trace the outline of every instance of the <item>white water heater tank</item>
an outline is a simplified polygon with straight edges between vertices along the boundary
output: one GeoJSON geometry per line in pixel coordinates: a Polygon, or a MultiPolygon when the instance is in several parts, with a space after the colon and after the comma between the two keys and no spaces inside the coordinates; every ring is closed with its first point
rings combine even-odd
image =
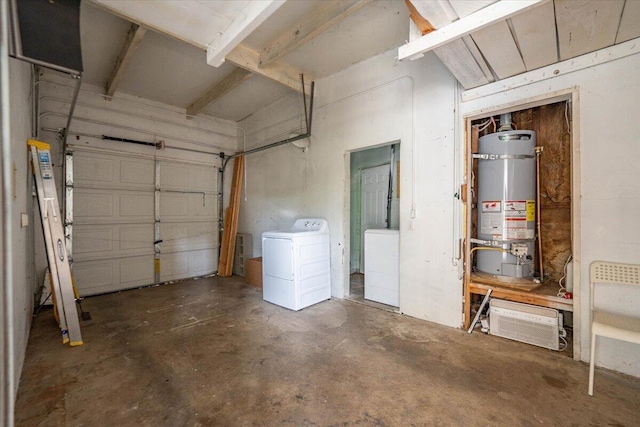
{"type": "Polygon", "coordinates": [[[503,252],[492,250],[477,250],[476,263],[477,270],[491,274],[515,277],[533,277],[535,262],[536,166],[535,154],[536,136],[533,130],[512,130],[485,135],[479,139],[478,188],[478,235],[481,240],[497,241],[503,252]],[[514,242],[527,247],[526,255],[518,257],[510,253],[514,242]]]}

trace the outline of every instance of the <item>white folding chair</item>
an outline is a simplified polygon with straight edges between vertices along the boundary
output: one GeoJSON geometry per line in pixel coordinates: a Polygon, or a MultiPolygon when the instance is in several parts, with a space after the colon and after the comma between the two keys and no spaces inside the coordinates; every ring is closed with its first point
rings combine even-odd
{"type": "Polygon", "coordinates": [[[594,308],[595,287],[608,284],[627,285],[640,285],[640,265],[595,261],[590,265],[590,295],[591,317],[591,346],[589,380],[589,395],[593,397],[594,370],[596,343],[596,336],[608,337],[633,343],[640,344],[640,317],[618,314],[594,308]]]}

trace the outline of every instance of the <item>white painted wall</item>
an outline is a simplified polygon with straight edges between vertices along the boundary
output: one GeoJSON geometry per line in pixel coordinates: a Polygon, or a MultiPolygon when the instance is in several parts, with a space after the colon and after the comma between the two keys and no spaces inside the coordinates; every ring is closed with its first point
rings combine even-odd
{"type": "MultiPolygon", "coordinates": [[[[580,332],[582,361],[589,361],[589,264],[596,260],[635,263],[640,263],[640,168],[638,164],[640,153],[638,115],[640,55],[635,55],[550,79],[463,103],[462,110],[464,114],[474,114],[479,111],[552,95],[557,91],[570,90],[575,87],[580,97],[572,106],[579,114],[579,122],[574,122],[574,132],[578,132],[579,146],[573,146],[573,158],[580,160],[579,171],[580,194],[573,194],[580,202],[580,215],[573,227],[580,226],[580,245],[575,250],[577,274],[574,279],[574,289],[579,285],[579,306],[582,321],[574,327],[580,332]]],[[[596,353],[597,365],[640,377],[640,346],[601,338],[596,353]]],[[[640,306],[640,295],[628,293],[620,295],[605,295],[601,303],[637,314],[640,306]]]]}
{"type": "MultiPolygon", "coordinates": [[[[253,234],[254,256],[261,253],[260,235],[265,231],[290,227],[296,217],[319,216],[328,219],[331,232],[332,296],[342,297],[348,292],[350,176],[348,152],[397,141],[401,143],[400,258],[400,310],[411,316],[455,327],[461,326],[462,285],[453,262],[453,240],[454,150],[454,110],[455,80],[434,55],[428,55],[420,61],[398,63],[395,49],[355,65],[344,71],[317,81],[311,147],[306,154],[291,146],[283,146],[247,157],[247,184],[240,217],[239,231],[253,234]]],[[[299,126],[299,113],[302,107],[295,95],[281,99],[243,121],[241,125],[247,131],[247,148],[288,136],[288,131],[299,126]]]]}
{"type": "MultiPolygon", "coordinates": [[[[247,186],[240,219],[240,231],[254,234],[254,255],[261,254],[260,237],[263,231],[289,227],[298,216],[323,216],[330,221],[332,244],[332,294],[337,297],[344,297],[349,262],[348,181],[348,152],[397,140],[402,144],[400,227],[401,231],[400,310],[408,315],[452,326],[461,324],[461,285],[455,264],[454,240],[459,230],[454,224],[457,213],[452,200],[456,178],[454,152],[465,147],[462,135],[454,136],[454,80],[432,55],[418,61],[398,63],[389,51],[317,82],[312,143],[308,153],[286,146],[247,157],[247,186]]],[[[579,160],[581,191],[580,217],[574,226],[580,227],[576,282],[582,277],[579,300],[581,320],[575,329],[581,339],[581,359],[587,361],[589,356],[588,299],[588,265],[596,259],[640,263],[640,224],[634,219],[640,209],[640,169],[635,161],[639,156],[637,110],[640,88],[637,82],[640,54],[464,103],[456,126],[462,130],[462,115],[494,110],[510,103],[525,102],[577,87],[579,119],[574,128],[579,134],[579,146],[574,147],[574,159],[579,160]]],[[[299,103],[295,96],[279,100],[243,121],[241,125],[246,131],[248,148],[281,139],[299,124],[299,103]]],[[[640,377],[640,353],[637,346],[602,339],[597,356],[599,365],[640,377]]]]}
{"type": "Polygon", "coordinates": [[[29,242],[29,227],[21,226],[21,213],[28,213],[28,186],[30,170],[28,168],[26,143],[31,134],[31,101],[30,94],[31,66],[19,60],[10,59],[9,77],[10,81],[10,106],[11,120],[12,164],[14,169],[12,193],[6,196],[11,197],[13,208],[12,212],[13,226],[12,233],[13,243],[12,247],[13,257],[13,285],[14,341],[15,349],[14,368],[17,389],[23,364],[31,324],[33,301],[34,281],[29,261],[32,257],[31,252],[32,248],[29,242]]]}

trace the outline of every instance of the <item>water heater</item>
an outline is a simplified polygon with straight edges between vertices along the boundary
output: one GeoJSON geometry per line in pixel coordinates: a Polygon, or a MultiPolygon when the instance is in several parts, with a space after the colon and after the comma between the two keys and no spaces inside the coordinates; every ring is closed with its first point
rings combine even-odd
{"type": "Polygon", "coordinates": [[[535,261],[536,165],[535,155],[536,137],[534,130],[510,130],[486,135],[479,139],[479,154],[473,157],[479,158],[478,169],[478,235],[481,240],[494,242],[493,250],[478,250],[476,258],[476,270],[492,274],[522,278],[533,276],[535,261]]]}

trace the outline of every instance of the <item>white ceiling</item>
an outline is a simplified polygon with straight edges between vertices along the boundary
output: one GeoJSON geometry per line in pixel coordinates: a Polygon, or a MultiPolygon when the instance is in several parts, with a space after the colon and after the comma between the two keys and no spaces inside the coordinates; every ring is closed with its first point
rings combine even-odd
{"type": "MultiPolygon", "coordinates": [[[[95,0],[83,2],[81,8],[81,31],[84,66],[83,81],[105,88],[132,23],[139,24],[147,30],[123,72],[115,94],[126,93],[186,109],[238,67],[229,61],[216,68],[206,63],[206,48],[212,29],[219,28],[221,32],[250,1],[218,1],[196,0],[172,1],[129,1],[95,0]]],[[[285,65],[294,86],[298,85],[299,73],[304,73],[306,82],[338,72],[355,63],[396,47],[408,38],[408,11],[403,1],[365,0],[362,7],[308,42],[278,60],[285,65]]],[[[244,118],[279,98],[291,93],[292,89],[258,74],[254,74],[244,82],[216,99],[201,111],[207,114],[236,121],[244,118]]],[[[298,24],[327,6],[329,2],[325,0],[290,0],[285,2],[242,42],[244,46],[258,53],[298,24]]],[[[357,0],[348,0],[345,7],[357,4],[357,0]]]]}
{"type": "MultiPolygon", "coordinates": [[[[84,62],[84,82],[108,88],[111,76],[117,74],[114,94],[125,93],[187,109],[194,114],[208,114],[237,122],[279,98],[301,89],[299,74],[304,73],[307,81],[331,75],[379,53],[404,45],[409,38],[409,11],[404,0],[127,0],[84,0],[81,7],[81,32],[84,62]],[[286,44],[292,42],[271,64],[268,56],[286,44]],[[221,52],[226,61],[217,67],[208,64],[218,65],[221,52]],[[132,48],[126,50],[128,33],[132,48]]],[[[476,87],[632,39],[640,36],[640,0],[526,0],[536,6],[518,14],[470,32],[435,49],[436,54],[466,89],[476,87]]],[[[490,11],[510,2],[491,0],[411,0],[417,11],[438,30],[406,45],[410,46],[482,11],[490,11]]]]}
{"type": "MultiPolygon", "coordinates": [[[[473,88],[615,45],[640,36],[640,0],[537,0],[535,5],[508,19],[502,19],[490,25],[470,32],[466,35],[433,50],[465,88],[473,88]]],[[[443,34],[455,23],[459,23],[476,12],[489,10],[500,3],[495,0],[470,1],[460,0],[426,1],[412,0],[420,15],[429,21],[437,30],[422,37],[422,41],[432,38],[439,32],[443,34]]],[[[413,46],[421,40],[412,40],[413,46]]]]}

